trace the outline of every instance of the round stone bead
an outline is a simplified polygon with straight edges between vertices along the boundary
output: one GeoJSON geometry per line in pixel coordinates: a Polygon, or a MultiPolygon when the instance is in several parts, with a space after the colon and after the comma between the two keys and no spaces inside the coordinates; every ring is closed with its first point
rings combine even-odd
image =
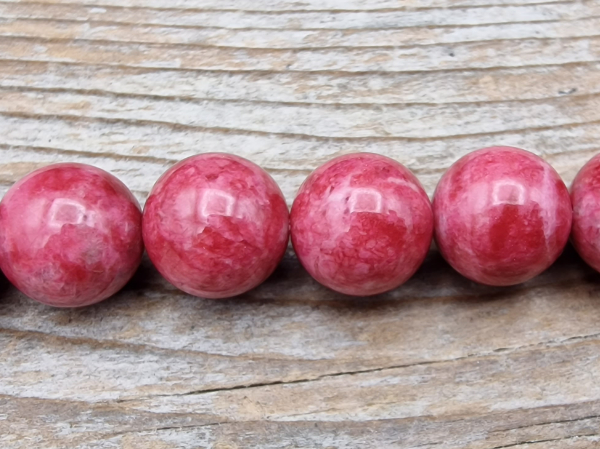
{"type": "Polygon", "coordinates": [[[148,254],[158,270],[166,279],[180,289],[192,295],[208,298],[220,298],[236,296],[258,286],[273,272],[286,251],[289,235],[289,212],[282,192],[273,179],[260,167],[243,158],[223,153],[206,153],[183,160],[167,171],[155,184],[145,206],[143,222],[143,234],[148,254]]]}
{"type": "Polygon", "coordinates": [[[597,155],[588,162],[579,172],[575,178],[571,188],[571,196],[573,207],[572,243],[582,258],[592,267],[596,270],[600,272],[600,155],[597,155]]]}
{"type": "Polygon", "coordinates": [[[433,206],[435,221],[435,238],[442,255],[456,270],[469,279],[484,284],[496,286],[507,286],[525,282],[547,269],[560,255],[567,242],[571,226],[572,212],[568,190],[555,170],[541,158],[527,151],[510,147],[492,147],[473,152],[460,159],[442,176],[434,195],[433,206]]]}
{"type": "Polygon", "coordinates": [[[17,182],[7,193],[0,204],[0,267],[10,281],[26,295],[44,304],[60,307],[77,307],[93,304],[108,298],[122,288],[133,275],[140,263],[143,250],[141,230],[141,211],[136,199],[122,182],[105,171],[84,164],[64,163],[53,165],[34,171],[17,182]]]}
{"type": "Polygon", "coordinates": [[[291,216],[291,230],[293,246],[301,263],[318,282],[334,290],[348,295],[365,296],[386,292],[399,286],[411,277],[422,263],[430,247],[433,230],[433,217],[430,201],[415,176],[401,164],[384,156],[368,153],[357,153],[336,158],[316,169],[302,185],[292,207],[291,216]]]}

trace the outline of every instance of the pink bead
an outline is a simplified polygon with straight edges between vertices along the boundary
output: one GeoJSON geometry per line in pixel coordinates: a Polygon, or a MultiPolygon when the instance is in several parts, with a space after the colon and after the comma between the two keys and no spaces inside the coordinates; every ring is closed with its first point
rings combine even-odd
{"type": "Polygon", "coordinates": [[[126,186],[110,174],[97,168],[81,164],[56,164],[35,171],[24,177],[11,188],[0,204],[0,267],[11,282],[26,295],[42,303],[59,307],[79,307],[99,302],[120,290],[132,276],[140,263],[143,250],[141,231],[141,212],[138,203],[126,186]]]}
{"type": "Polygon", "coordinates": [[[223,298],[241,294],[259,285],[272,273],[283,256],[287,247],[289,232],[289,215],[283,194],[275,182],[263,169],[243,158],[222,153],[209,153],[192,157],[180,162],[167,171],[156,183],[146,204],[143,222],[143,235],[149,256],[163,276],[180,289],[192,295],[210,298],[223,298]]]}
{"type": "Polygon", "coordinates": [[[410,278],[422,263],[430,247],[433,229],[433,219],[430,201],[415,176],[401,164],[389,158],[369,153],[357,153],[336,158],[321,166],[311,174],[301,187],[292,207],[291,218],[292,243],[301,263],[314,278],[325,286],[342,293],[360,296],[374,295],[396,288],[410,278]]]}
{"type": "Polygon", "coordinates": [[[510,147],[492,147],[473,152],[460,159],[444,174],[437,187],[433,202],[436,242],[444,258],[459,272],[468,278],[479,283],[497,286],[513,285],[527,281],[545,270],[558,258],[567,242],[571,225],[571,204],[567,188],[553,168],[539,157],[527,151],[510,147]]]}
{"type": "Polygon", "coordinates": [[[597,155],[588,162],[578,173],[572,185],[571,192],[571,196],[573,207],[573,215],[572,242],[577,251],[584,260],[597,271],[600,271],[600,155],[597,155]]]}

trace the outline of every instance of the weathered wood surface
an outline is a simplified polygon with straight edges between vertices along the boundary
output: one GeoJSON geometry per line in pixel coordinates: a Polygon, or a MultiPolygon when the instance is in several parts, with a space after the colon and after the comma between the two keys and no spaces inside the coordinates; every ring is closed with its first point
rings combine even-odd
{"type": "MultiPolygon", "coordinates": [[[[29,170],[56,161],[81,161],[112,171],[130,186],[142,202],[157,177],[178,159],[203,151],[230,151],[249,158],[268,169],[282,187],[289,203],[306,175],[325,160],[350,151],[373,151],[394,157],[415,171],[430,194],[441,174],[454,160],[473,149],[494,144],[518,145],[543,155],[569,183],[580,166],[600,149],[600,1],[535,0],[42,0],[0,2],[0,194],[29,170]]],[[[125,291],[102,304],[79,310],[56,310],[31,302],[0,278],[0,448],[359,448],[600,448],[600,276],[585,266],[570,248],[548,272],[522,286],[500,289],[477,286],[456,275],[434,251],[413,280],[394,292],[371,299],[350,299],[321,288],[304,272],[291,252],[268,283],[240,298],[213,302],[185,296],[161,279],[147,260],[125,291]]]]}

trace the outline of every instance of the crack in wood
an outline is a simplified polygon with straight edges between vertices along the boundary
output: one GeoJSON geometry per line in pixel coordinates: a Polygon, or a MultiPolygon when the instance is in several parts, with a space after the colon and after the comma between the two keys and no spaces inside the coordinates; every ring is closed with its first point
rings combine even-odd
{"type": "Polygon", "coordinates": [[[525,445],[545,443],[562,441],[567,440],[579,438],[588,438],[593,437],[600,436],[600,434],[596,433],[586,434],[574,435],[565,437],[548,439],[543,439],[523,441],[516,443],[492,447],[488,449],[503,449],[525,445]]]}
{"type": "MultiPolygon", "coordinates": [[[[125,399],[116,401],[120,403],[127,402],[145,401],[160,397],[169,397],[192,396],[248,389],[275,386],[301,384],[311,383],[326,379],[344,376],[350,376],[388,371],[408,368],[425,366],[460,362],[480,358],[485,358],[496,355],[498,349],[490,351],[453,358],[387,366],[367,369],[323,374],[313,377],[288,381],[283,380],[270,382],[264,382],[228,387],[196,390],[183,393],[151,395],[125,399]]],[[[562,340],[553,340],[521,346],[510,349],[500,347],[502,355],[511,354],[527,351],[539,347],[555,347],[565,343],[570,344],[575,344],[590,341],[600,337],[600,333],[584,336],[577,336],[562,340]]]]}
{"type": "Polygon", "coordinates": [[[523,133],[527,131],[539,131],[599,124],[600,120],[582,121],[558,124],[551,126],[540,126],[472,133],[425,137],[401,136],[392,136],[386,137],[377,135],[371,136],[358,136],[354,137],[314,135],[302,133],[263,131],[234,128],[215,127],[183,124],[174,122],[157,120],[121,118],[116,118],[93,116],[84,116],[72,114],[47,114],[1,111],[0,116],[33,119],[58,119],[66,121],[75,122],[118,124],[129,124],[139,126],[164,127],[176,130],[190,130],[203,131],[209,133],[229,135],[239,135],[277,137],[316,142],[418,142],[466,139],[487,136],[499,136],[508,134],[523,133]]]}
{"type": "MultiPolygon", "coordinates": [[[[408,50],[433,47],[446,48],[451,43],[429,43],[406,45],[349,46],[308,47],[304,48],[292,47],[243,47],[195,44],[191,43],[166,43],[142,41],[122,41],[103,39],[46,37],[38,36],[6,34],[0,34],[0,39],[11,41],[20,41],[74,45],[84,44],[103,45],[109,47],[126,47],[131,45],[137,48],[160,49],[184,48],[195,49],[205,49],[241,51],[251,56],[264,58],[267,53],[284,53],[288,54],[330,52],[338,51],[340,53],[364,53],[375,50],[408,50]]],[[[564,41],[596,41],[600,34],[565,37],[530,37],[518,39],[511,39],[505,38],[482,41],[463,41],[451,42],[452,46],[463,46],[468,47],[480,44],[498,43],[499,44],[532,41],[555,43],[557,39],[564,41]]],[[[431,72],[424,68],[423,72],[431,72]]],[[[311,73],[313,70],[304,70],[311,73]]]]}
{"type": "MultiPolygon", "coordinates": [[[[172,48],[191,49],[207,49],[241,51],[249,53],[303,53],[332,51],[347,52],[352,51],[357,53],[366,50],[411,50],[416,48],[443,47],[450,45],[455,46],[467,46],[484,43],[502,44],[507,42],[526,41],[555,42],[558,38],[562,41],[577,41],[594,39],[600,37],[600,34],[589,34],[581,36],[549,37],[537,37],[533,36],[522,38],[498,38],[483,40],[454,41],[442,44],[438,43],[414,43],[410,45],[374,45],[352,46],[335,45],[325,46],[293,47],[242,47],[222,45],[211,45],[196,43],[172,43],[145,41],[104,39],[96,38],[55,37],[33,36],[25,34],[12,34],[0,33],[0,39],[10,40],[15,39],[44,43],[91,44],[129,46],[168,49],[172,48]]],[[[594,19],[600,16],[592,16],[586,19],[594,19]]]]}
{"type": "Polygon", "coordinates": [[[231,423],[231,421],[220,421],[203,424],[196,424],[175,426],[157,427],[152,427],[141,429],[134,429],[121,431],[103,435],[103,439],[112,438],[129,434],[136,433],[155,432],[159,432],[173,430],[195,429],[202,428],[219,426],[219,425],[231,423]]]}
{"type": "Polygon", "coordinates": [[[531,424],[523,426],[514,427],[498,430],[495,432],[504,432],[525,429],[542,426],[552,425],[557,424],[561,424],[577,422],[589,420],[600,419],[600,414],[593,414],[595,415],[590,415],[582,417],[570,419],[553,420],[531,424]]]}
{"type": "MultiPolygon", "coordinates": [[[[536,69],[579,66],[587,64],[598,64],[598,59],[594,58],[556,63],[521,64],[517,65],[511,64],[495,66],[471,67],[430,68],[418,70],[391,70],[373,69],[369,70],[361,69],[352,70],[332,69],[307,69],[301,70],[288,67],[284,69],[259,69],[205,68],[161,66],[144,64],[130,65],[119,63],[108,63],[72,61],[62,59],[44,59],[12,58],[1,57],[0,62],[44,63],[53,64],[68,64],[86,67],[108,67],[118,69],[143,69],[154,71],[192,72],[222,74],[253,74],[257,75],[266,74],[300,74],[304,76],[319,75],[327,75],[343,77],[348,77],[356,75],[384,75],[391,76],[425,74],[485,73],[510,70],[536,69]]],[[[13,38],[18,40],[23,38],[13,38]]]]}
{"type": "Polygon", "coordinates": [[[302,107],[309,107],[313,109],[356,110],[371,109],[375,106],[380,106],[391,109],[404,109],[408,107],[424,107],[471,106],[525,104],[530,104],[580,101],[586,99],[594,99],[600,96],[600,92],[591,92],[573,95],[576,89],[568,95],[559,91],[555,95],[546,97],[502,100],[454,101],[446,101],[437,103],[408,101],[404,102],[350,102],[346,103],[324,102],[278,101],[243,99],[229,99],[205,97],[196,97],[188,95],[156,95],[117,91],[111,91],[99,89],[90,89],[55,87],[37,87],[30,84],[10,84],[2,85],[0,79],[0,91],[23,93],[33,92],[59,94],[70,94],[105,98],[165,101],[200,105],[208,103],[223,104],[255,105],[302,107]]]}
{"type": "MultiPolygon", "coordinates": [[[[412,25],[399,25],[395,27],[373,27],[355,28],[351,27],[339,28],[318,28],[304,27],[300,28],[286,27],[284,32],[349,32],[353,34],[362,33],[371,33],[383,31],[391,31],[411,29],[425,29],[429,30],[444,29],[470,29],[496,26],[501,27],[509,27],[515,25],[541,24],[549,25],[573,22],[587,21],[591,19],[596,19],[600,17],[595,15],[587,15],[572,19],[545,19],[522,21],[498,22],[479,22],[475,24],[440,24],[424,26],[412,25]]],[[[281,28],[267,27],[230,27],[187,25],[153,22],[134,22],[115,20],[77,19],[62,19],[51,17],[11,16],[0,16],[0,20],[15,20],[66,23],[85,23],[97,25],[121,25],[134,27],[165,28],[179,30],[226,30],[234,32],[254,31],[281,32],[281,28]]],[[[483,40],[479,41],[463,41],[464,43],[471,42],[490,42],[490,40],[483,40]]],[[[249,48],[261,48],[259,47],[239,47],[240,49],[249,48]]],[[[454,44],[461,41],[447,41],[454,44]]],[[[268,48],[277,49],[282,47],[264,47],[268,48]]],[[[360,45],[354,48],[365,48],[360,45]]],[[[514,40],[509,37],[505,40],[514,40]]]]}

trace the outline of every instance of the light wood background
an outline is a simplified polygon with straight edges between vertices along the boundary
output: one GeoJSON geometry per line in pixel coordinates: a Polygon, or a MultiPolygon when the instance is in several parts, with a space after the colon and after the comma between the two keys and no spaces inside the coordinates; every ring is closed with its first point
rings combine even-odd
{"type": "MultiPolygon", "coordinates": [[[[28,171],[56,161],[77,161],[96,165],[118,175],[143,202],[157,177],[176,161],[199,152],[224,151],[242,155],[265,167],[279,182],[290,204],[307,173],[330,158],[349,152],[372,151],[393,157],[413,169],[431,195],[442,172],[455,160],[473,149],[496,144],[519,146],[543,155],[569,183],[579,168],[600,149],[600,1],[499,0],[0,0],[0,195],[28,171]]],[[[434,251],[414,279],[392,293],[369,299],[351,299],[332,293],[310,279],[290,251],[273,277],[258,289],[232,300],[202,300],[182,294],[160,278],[147,259],[127,289],[100,305],[76,310],[55,310],[26,299],[0,277],[0,445],[3,449],[88,448],[325,448],[524,449],[600,448],[600,279],[569,248],[552,269],[524,285],[510,288],[484,288],[459,277],[434,251]]]]}

